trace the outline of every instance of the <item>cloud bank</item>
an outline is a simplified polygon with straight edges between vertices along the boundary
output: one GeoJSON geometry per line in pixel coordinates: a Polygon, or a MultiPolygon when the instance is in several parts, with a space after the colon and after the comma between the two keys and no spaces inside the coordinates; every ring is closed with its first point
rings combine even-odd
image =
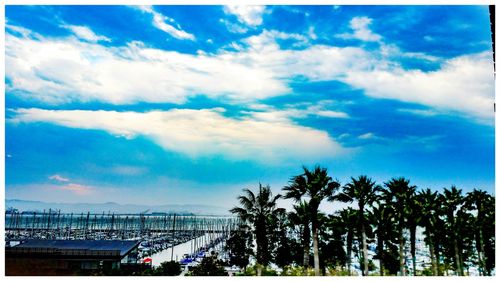
{"type": "MultiPolygon", "coordinates": [[[[289,83],[298,77],[313,81],[341,81],[364,91],[366,95],[377,98],[392,99],[423,105],[443,111],[457,112],[478,119],[493,119],[494,88],[493,67],[490,52],[460,56],[446,60],[438,70],[426,72],[420,70],[406,69],[391,58],[386,46],[382,44],[379,50],[368,51],[359,47],[339,47],[324,45],[312,45],[304,35],[264,30],[260,34],[246,38],[236,45],[237,51],[222,50],[212,54],[201,53],[196,55],[150,48],[139,42],[133,42],[121,47],[107,47],[91,42],[82,41],[75,37],[56,39],[24,34],[19,37],[6,33],[6,72],[8,93],[52,104],[97,101],[114,104],[129,104],[137,102],[168,103],[182,104],[190,97],[203,95],[230,103],[246,103],[291,93],[289,83]],[[278,43],[279,38],[289,40],[303,47],[299,49],[282,49],[278,43]]],[[[359,19],[352,24],[362,30],[366,29],[369,21],[359,19]]],[[[376,39],[371,32],[361,32],[365,40],[376,39]]]]}
{"type": "Polygon", "coordinates": [[[221,108],[199,110],[175,109],[167,111],[152,111],[144,113],[132,112],[69,110],[46,110],[33,108],[15,110],[15,116],[8,122],[48,122],[72,128],[104,130],[113,135],[130,139],[139,136],[143,136],[152,140],[166,150],[177,152],[192,158],[222,156],[230,160],[252,160],[267,164],[279,163],[286,160],[293,160],[302,161],[320,159],[337,155],[346,151],[325,132],[297,125],[286,119],[269,121],[247,117],[240,119],[232,119],[223,116],[221,108]]]}

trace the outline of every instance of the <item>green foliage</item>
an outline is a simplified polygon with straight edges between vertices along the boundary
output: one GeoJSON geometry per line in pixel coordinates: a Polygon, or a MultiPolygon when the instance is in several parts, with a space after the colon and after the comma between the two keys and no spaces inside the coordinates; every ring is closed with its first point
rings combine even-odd
{"type": "Polygon", "coordinates": [[[291,228],[295,233],[300,240],[298,243],[294,240],[290,239],[291,248],[292,254],[292,261],[298,264],[302,264],[304,266],[309,266],[311,258],[309,258],[311,238],[311,214],[309,204],[305,201],[301,201],[298,205],[294,205],[293,208],[294,210],[288,214],[288,220],[291,228]]]}
{"type": "Polygon", "coordinates": [[[252,226],[254,236],[256,241],[257,247],[255,255],[256,259],[259,264],[268,265],[272,260],[272,252],[270,248],[270,244],[273,240],[273,235],[272,231],[275,227],[277,220],[277,216],[285,212],[285,209],[281,208],[277,208],[276,201],[282,196],[280,195],[273,196],[270,187],[259,184],[259,190],[257,194],[247,188],[243,190],[244,194],[238,197],[241,207],[235,207],[230,210],[231,213],[238,215],[242,222],[247,223],[252,226]]]}
{"type": "Polygon", "coordinates": [[[199,265],[190,269],[190,274],[188,275],[195,276],[228,276],[228,274],[224,269],[224,263],[215,256],[208,256],[210,257],[205,257],[199,265]]]}
{"type": "Polygon", "coordinates": [[[434,275],[431,268],[425,267],[427,268],[425,268],[421,271],[421,275],[424,276],[432,276],[434,275]]]}
{"type": "Polygon", "coordinates": [[[344,243],[343,238],[344,230],[341,217],[332,215],[327,216],[321,216],[320,223],[319,239],[320,241],[320,264],[322,269],[326,274],[326,268],[332,268],[338,266],[343,266],[347,264],[347,254],[344,249],[344,243]]]}
{"type": "Polygon", "coordinates": [[[232,232],[230,237],[226,242],[225,249],[228,251],[230,260],[229,261],[229,265],[236,265],[240,267],[240,268],[244,268],[248,266],[250,257],[253,253],[252,246],[252,236],[250,231],[248,227],[244,225],[240,225],[237,230],[232,232]]]}
{"type": "Polygon", "coordinates": [[[169,262],[165,262],[161,263],[159,267],[154,270],[154,274],[152,275],[161,276],[176,276],[180,275],[182,271],[180,263],[176,261],[167,261],[169,262]]]}
{"type": "Polygon", "coordinates": [[[281,276],[314,276],[315,274],[314,269],[310,267],[305,268],[302,266],[294,266],[288,265],[283,268],[283,273],[282,271],[281,276]]]}
{"type": "Polygon", "coordinates": [[[135,272],[133,275],[142,276],[154,276],[155,274],[155,270],[151,268],[147,269],[146,269],[142,271],[135,272]]]}
{"type": "Polygon", "coordinates": [[[337,191],[340,187],[340,183],[332,179],[327,173],[327,169],[316,166],[314,170],[310,170],[303,166],[303,174],[292,177],[289,185],[284,187],[282,191],[285,191],[285,198],[290,198],[297,202],[301,202],[304,196],[310,199],[308,201],[312,234],[314,258],[315,275],[320,275],[319,241],[318,240],[318,208],[323,200],[333,200],[337,191]]]}
{"type": "Polygon", "coordinates": [[[259,275],[257,273],[259,266],[261,269],[261,276],[278,276],[278,273],[274,270],[268,267],[256,264],[256,265],[249,267],[247,267],[245,271],[241,274],[238,275],[241,276],[255,276],[259,275]]]}
{"type": "Polygon", "coordinates": [[[327,274],[325,275],[332,276],[350,276],[350,275],[347,269],[337,266],[333,266],[335,267],[328,267],[326,268],[327,274]]]}
{"type": "MultiPolygon", "coordinates": [[[[368,260],[368,271],[373,271],[377,268],[374,263],[373,260],[368,260]]],[[[365,263],[364,262],[362,255],[360,258],[359,256],[359,263],[361,264],[365,263]]]]}
{"type": "MultiPolygon", "coordinates": [[[[260,186],[259,193],[255,194],[249,190],[244,190],[245,194],[239,197],[241,206],[230,210],[251,226],[253,236],[247,240],[233,236],[228,241],[242,259],[240,268],[247,264],[249,255],[244,246],[254,238],[257,242],[257,263],[267,265],[272,262],[283,269],[282,276],[302,276],[316,274],[321,270],[323,275],[340,276],[349,275],[348,268],[352,268],[351,256],[356,256],[364,267],[363,256],[367,256],[364,245],[376,242],[376,254],[371,260],[367,260],[367,266],[372,275],[397,275],[402,273],[427,276],[438,275],[463,275],[470,265],[479,267],[481,275],[491,275],[495,269],[495,197],[484,191],[475,190],[462,196],[462,190],[453,186],[440,192],[428,189],[417,190],[416,186],[410,185],[410,180],[403,178],[393,178],[386,182],[383,188],[366,176],[360,176],[344,186],[341,194],[335,194],[341,185],[326,174],[326,169],[318,167],[311,171],[304,167],[304,174],[292,177],[288,185],[283,188],[285,198],[297,201],[293,211],[286,215],[275,206],[281,195],[272,196],[269,187],[260,186]],[[417,272],[415,268],[407,268],[403,259],[415,259],[417,227],[424,227],[426,249],[431,252],[431,262],[427,268],[417,272]],[[317,210],[323,199],[356,203],[355,209],[348,207],[333,214],[322,214],[317,210]],[[312,251],[316,260],[315,269],[300,266],[313,264],[312,251]],[[409,246],[411,252],[405,256],[404,248],[409,246]],[[410,235],[407,242],[404,234],[408,231],[410,235]],[[315,247],[311,251],[311,239],[315,247]]],[[[251,266],[239,275],[255,276],[261,268],[263,275],[277,275],[266,266],[251,266]]],[[[231,257],[232,263],[237,264],[237,257],[231,257]]]]}

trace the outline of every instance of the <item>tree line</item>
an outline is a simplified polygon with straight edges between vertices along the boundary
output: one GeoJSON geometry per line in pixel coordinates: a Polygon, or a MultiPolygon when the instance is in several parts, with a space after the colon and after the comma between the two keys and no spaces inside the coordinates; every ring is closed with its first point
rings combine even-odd
{"type": "Polygon", "coordinates": [[[353,255],[359,264],[362,275],[397,275],[401,276],[418,275],[452,275],[465,276],[472,265],[477,268],[481,277],[495,274],[495,196],[478,189],[466,193],[454,186],[438,191],[427,189],[418,189],[405,178],[393,178],[380,185],[367,176],[360,176],[343,185],[329,176],[326,168],[318,166],[311,170],[303,166],[303,173],[291,178],[288,185],[282,188],[282,194],[273,195],[270,187],[259,184],[258,190],[243,189],[243,193],[238,197],[239,205],[229,210],[240,218],[239,228],[233,232],[227,243],[231,263],[246,269],[252,257],[255,261],[256,274],[261,275],[271,263],[281,267],[284,276],[293,271],[302,275],[352,275],[353,255]],[[417,270],[417,229],[423,229],[425,247],[429,254],[430,263],[423,265],[423,269],[417,270]],[[347,207],[330,214],[322,213],[319,208],[324,201],[346,203],[347,207]],[[277,205],[278,200],[294,200],[293,210],[289,212],[277,205]],[[368,256],[368,246],[375,244],[373,256],[368,256]],[[409,256],[404,252],[409,243],[409,256]],[[407,258],[412,258],[410,267],[407,258]]]}

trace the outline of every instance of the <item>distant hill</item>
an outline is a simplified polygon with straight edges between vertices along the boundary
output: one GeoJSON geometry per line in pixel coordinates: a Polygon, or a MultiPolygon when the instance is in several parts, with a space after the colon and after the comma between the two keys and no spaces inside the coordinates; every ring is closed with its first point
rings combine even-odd
{"type": "Polygon", "coordinates": [[[5,209],[14,208],[20,211],[30,211],[43,212],[44,210],[48,211],[49,209],[56,210],[60,210],[65,213],[79,213],[83,212],[100,213],[117,213],[126,214],[146,212],[147,214],[156,213],[171,213],[203,215],[230,215],[229,211],[225,208],[209,205],[185,204],[148,205],[130,204],[119,204],[114,202],[98,203],[60,203],[36,201],[13,199],[6,199],[5,204],[5,209]]]}

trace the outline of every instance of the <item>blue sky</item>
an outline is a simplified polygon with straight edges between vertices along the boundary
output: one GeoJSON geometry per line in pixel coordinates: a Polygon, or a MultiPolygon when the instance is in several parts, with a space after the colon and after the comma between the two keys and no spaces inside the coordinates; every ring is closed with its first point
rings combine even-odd
{"type": "Polygon", "coordinates": [[[405,176],[420,188],[439,189],[455,185],[467,191],[477,187],[494,193],[494,83],[488,8],[484,6],[6,6],[6,198],[66,202],[105,202],[153,204],[192,203],[232,207],[241,188],[269,184],[277,193],[293,175],[300,174],[302,165],[327,167],[332,177],[345,184],[351,176],[366,174],[381,184],[392,177],[405,176]]]}

